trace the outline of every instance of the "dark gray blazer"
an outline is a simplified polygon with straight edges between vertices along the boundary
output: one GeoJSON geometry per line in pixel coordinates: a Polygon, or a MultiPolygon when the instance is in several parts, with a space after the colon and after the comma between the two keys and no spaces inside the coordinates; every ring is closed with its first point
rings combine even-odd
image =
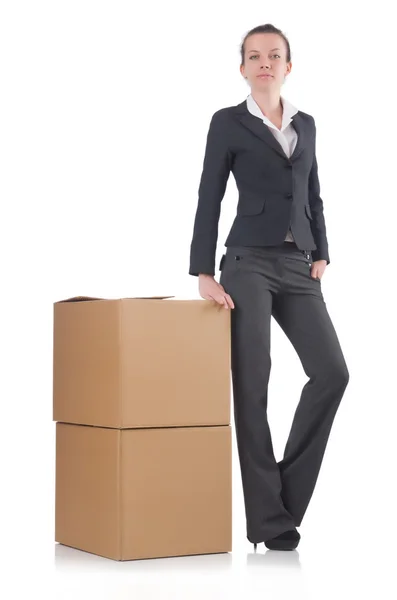
{"type": "Polygon", "coordinates": [[[221,204],[231,170],[234,176],[239,194],[237,213],[224,246],[268,246],[282,244],[290,227],[297,246],[302,250],[311,250],[313,261],[324,259],[330,263],[316,157],[316,130],[314,117],[299,110],[292,118],[292,124],[298,135],[297,145],[289,159],[281,146],[265,124],[261,120],[250,113],[245,100],[238,105],[220,109],[213,114],[208,131],[202,172],[198,193],[198,202],[190,251],[190,263],[189,274],[196,276],[200,273],[215,275],[215,260],[221,204]]]}

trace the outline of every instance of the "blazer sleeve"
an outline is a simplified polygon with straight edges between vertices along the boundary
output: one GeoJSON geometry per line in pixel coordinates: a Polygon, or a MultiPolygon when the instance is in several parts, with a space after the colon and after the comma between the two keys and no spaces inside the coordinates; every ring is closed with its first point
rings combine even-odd
{"type": "Polygon", "coordinates": [[[228,138],[228,116],[225,109],[221,109],[212,115],[207,137],[201,177],[198,190],[198,200],[193,229],[193,235],[190,248],[190,259],[189,274],[195,276],[202,274],[215,275],[215,258],[218,233],[218,226],[221,208],[221,202],[224,196],[232,164],[232,153],[229,147],[228,138]]]}
{"type": "Polygon", "coordinates": [[[324,259],[329,264],[330,262],[324,215],[323,205],[323,201],[320,195],[320,186],[318,174],[318,165],[316,155],[316,127],[314,118],[312,116],[313,122],[315,146],[313,162],[309,176],[309,201],[312,217],[313,217],[310,224],[313,236],[317,249],[312,251],[312,257],[313,261],[324,259]]]}

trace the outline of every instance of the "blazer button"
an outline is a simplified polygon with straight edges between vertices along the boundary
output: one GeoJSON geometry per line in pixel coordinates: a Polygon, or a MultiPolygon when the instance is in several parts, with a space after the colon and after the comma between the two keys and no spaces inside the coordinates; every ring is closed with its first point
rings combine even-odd
{"type": "Polygon", "coordinates": [[[290,163],[289,162],[286,166],[287,169],[292,169],[293,165],[290,163]]]}
{"type": "Polygon", "coordinates": [[[293,194],[292,193],[288,193],[287,195],[286,193],[286,198],[290,199],[293,198],[293,194]]]}

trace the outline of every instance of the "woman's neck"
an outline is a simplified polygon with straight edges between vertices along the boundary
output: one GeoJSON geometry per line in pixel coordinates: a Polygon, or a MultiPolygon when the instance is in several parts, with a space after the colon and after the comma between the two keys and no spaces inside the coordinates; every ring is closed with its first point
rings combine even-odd
{"type": "Polygon", "coordinates": [[[255,91],[250,93],[259,107],[262,113],[269,118],[282,117],[283,111],[282,99],[279,93],[275,93],[271,94],[267,93],[262,93],[255,91]]]}

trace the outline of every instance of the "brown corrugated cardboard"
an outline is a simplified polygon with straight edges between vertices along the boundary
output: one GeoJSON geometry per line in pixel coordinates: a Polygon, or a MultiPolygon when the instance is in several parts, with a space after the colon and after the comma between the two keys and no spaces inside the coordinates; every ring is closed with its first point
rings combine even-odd
{"type": "Polygon", "coordinates": [[[184,300],[166,297],[107,299],[80,296],[54,303],[53,421],[118,428],[221,425],[230,425],[230,310],[226,310],[214,301],[188,299],[184,300]]]}
{"type": "Polygon", "coordinates": [[[224,552],[232,551],[232,507],[231,426],[174,427],[146,429],[117,429],[56,423],[56,524],[55,539],[60,543],[116,560],[126,560],[224,552]]]}

